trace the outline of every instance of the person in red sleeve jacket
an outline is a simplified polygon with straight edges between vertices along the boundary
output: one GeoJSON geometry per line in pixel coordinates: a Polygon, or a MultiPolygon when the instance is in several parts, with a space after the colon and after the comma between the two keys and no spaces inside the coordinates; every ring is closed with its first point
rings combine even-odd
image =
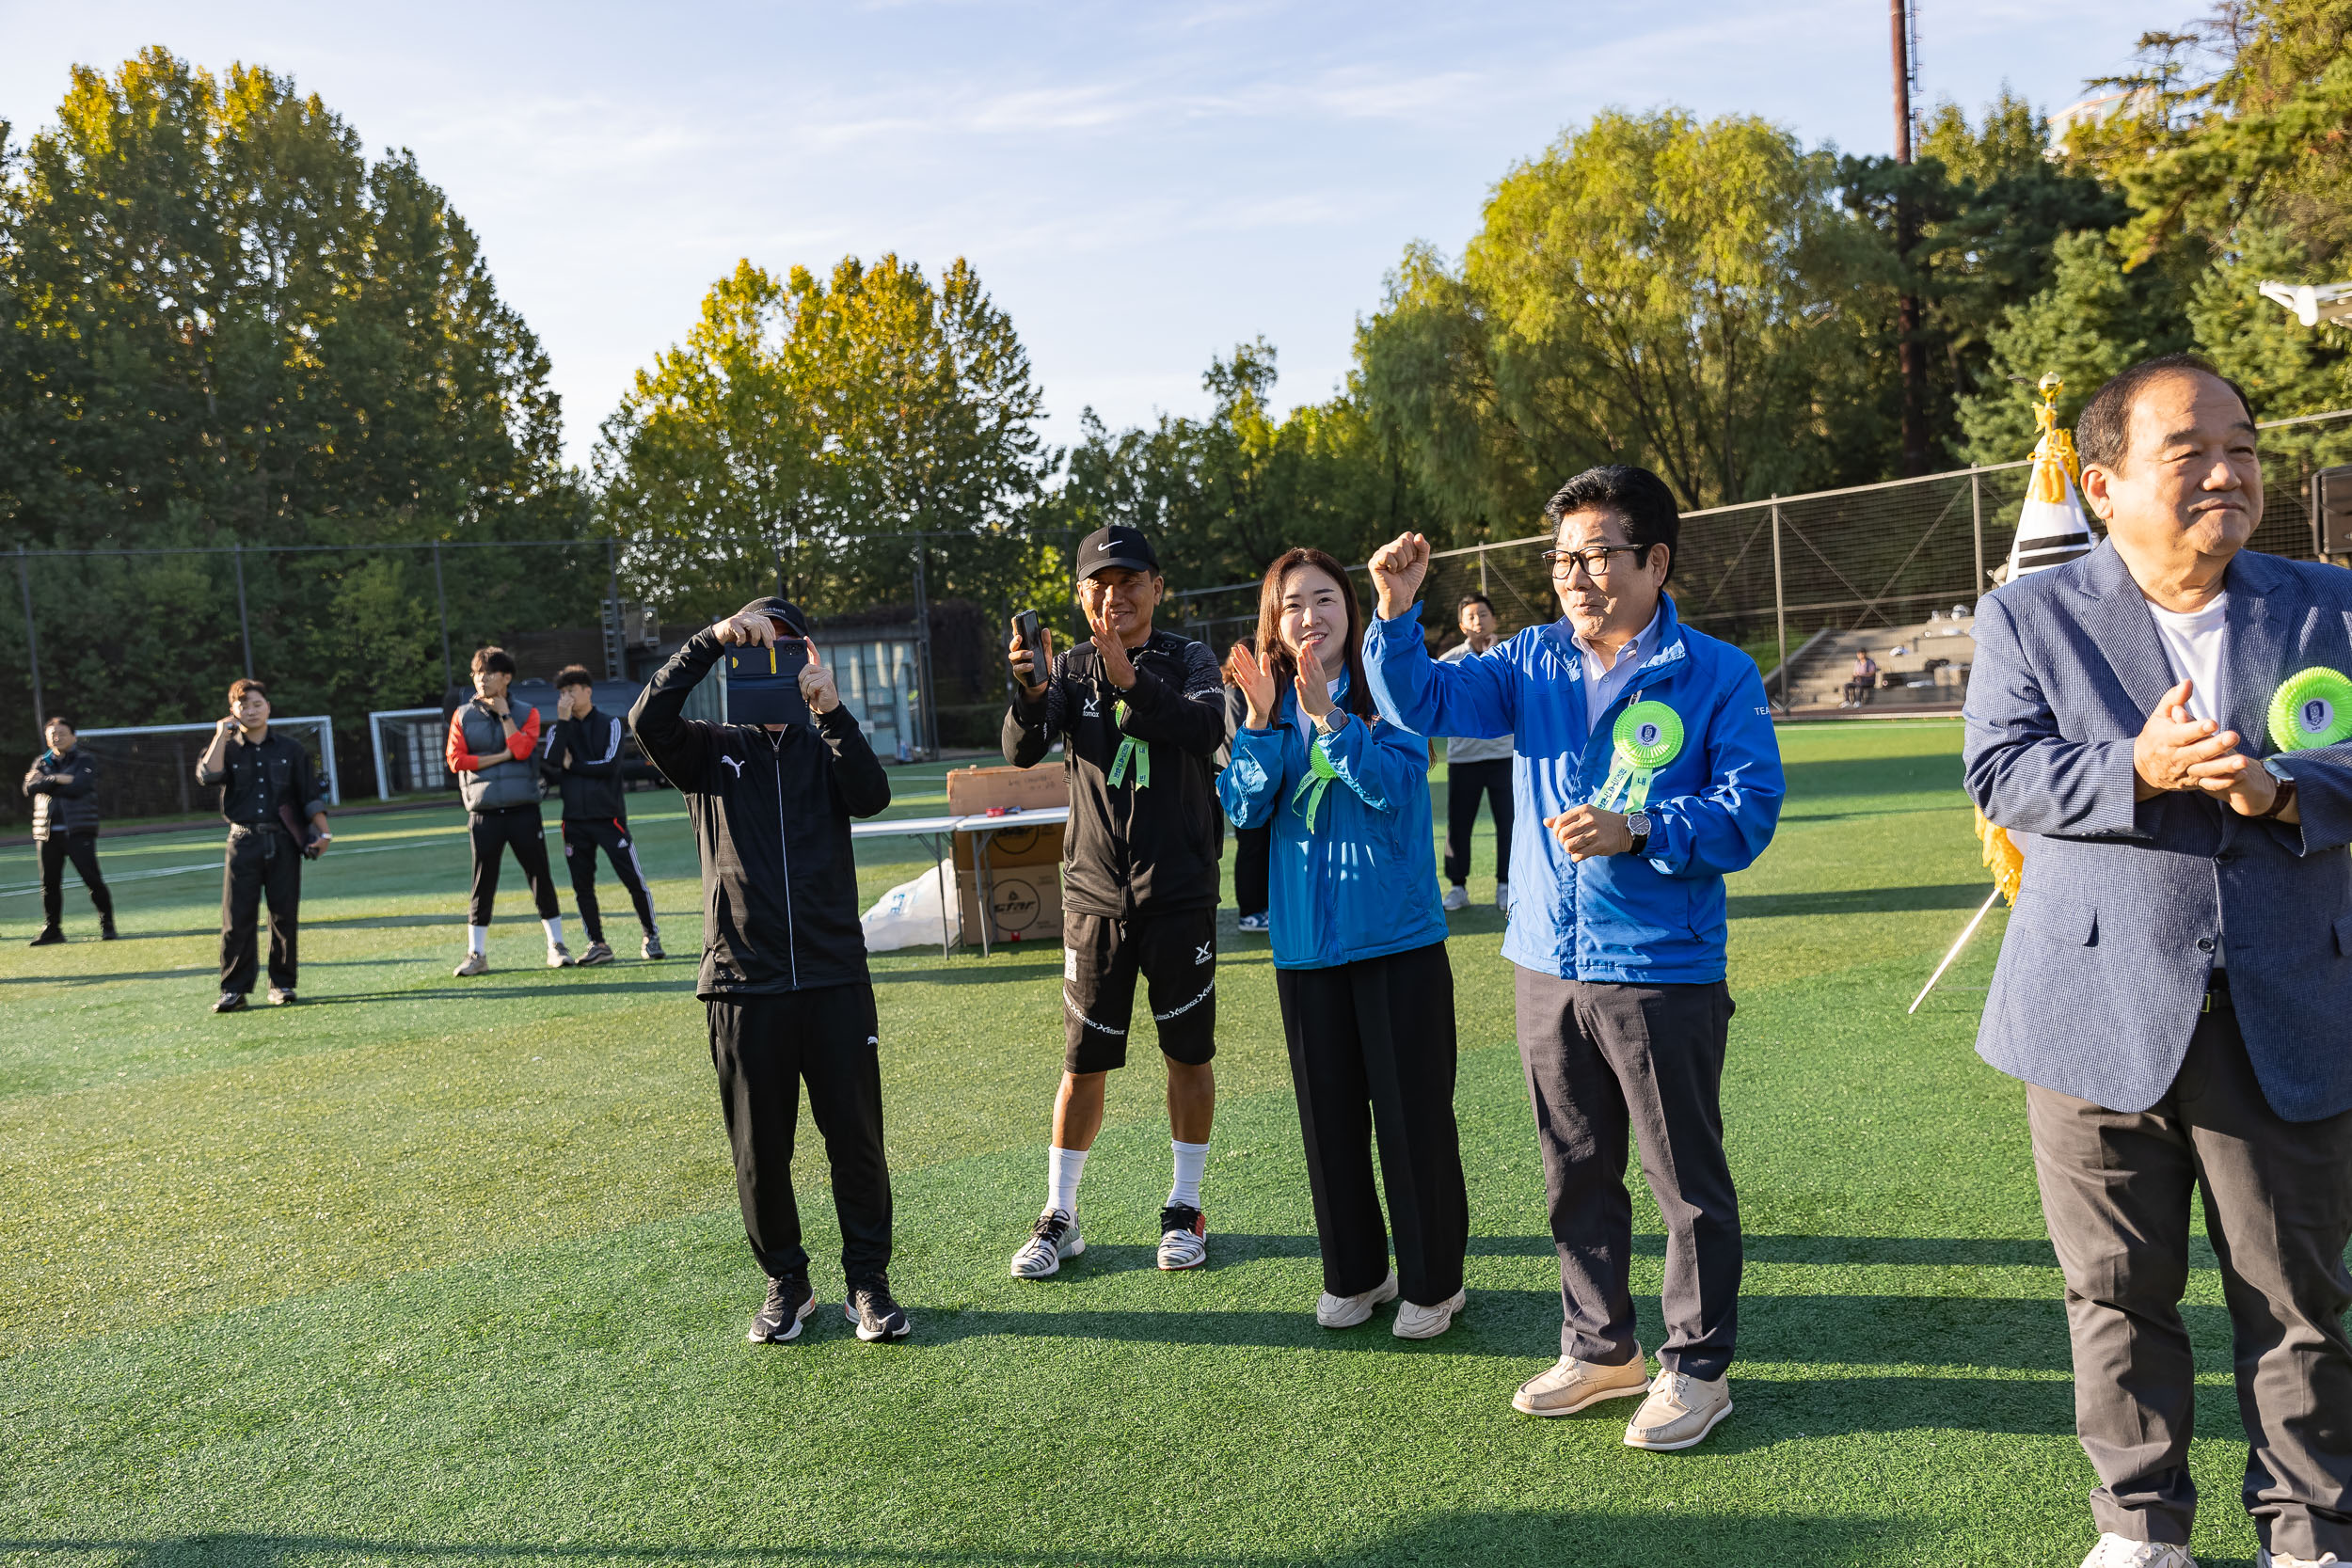
{"type": "Polygon", "coordinates": [[[566,967],[575,962],[564,943],[563,926],[545,841],[535,756],[541,727],[538,710],[527,707],[518,724],[506,695],[516,667],[511,656],[499,647],[477,649],[470,665],[476,695],[453,714],[446,747],[446,765],[459,779],[462,797],[469,810],[472,864],[468,956],[453,974],[462,978],[487,973],[486,941],[504,848],[511,847],[535,901],[548,942],[548,967],[566,967]]]}

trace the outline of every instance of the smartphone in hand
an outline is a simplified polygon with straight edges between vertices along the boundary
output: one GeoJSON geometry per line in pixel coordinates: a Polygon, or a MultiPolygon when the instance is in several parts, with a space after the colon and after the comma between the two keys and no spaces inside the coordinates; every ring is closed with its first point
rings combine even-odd
{"type": "Polygon", "coordinates": [[[1041,641],[1041,624],[1040,612],[1032,609],[1018,612],[1012,619],[1013,630],[1023,648],[1033,653],[1039,650],[1041,641]]]}

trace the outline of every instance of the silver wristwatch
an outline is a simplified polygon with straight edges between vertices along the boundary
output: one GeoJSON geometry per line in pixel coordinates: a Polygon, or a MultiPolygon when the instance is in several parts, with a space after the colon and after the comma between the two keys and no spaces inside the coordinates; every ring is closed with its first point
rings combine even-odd
{"type": "Polygon", "coordinates": [[[1645,812],[1638,810],[1628,815],[1626,821],[1632,837],[1631,847],[1628,853],[1638,857],[1645,854],[1652,830],[1650,820],[1645,812]]]}

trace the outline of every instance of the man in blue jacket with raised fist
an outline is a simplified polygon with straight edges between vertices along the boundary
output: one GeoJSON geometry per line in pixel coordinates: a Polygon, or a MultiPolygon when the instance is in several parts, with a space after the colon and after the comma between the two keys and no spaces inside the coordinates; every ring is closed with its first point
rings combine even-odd
{"type": "Polygon", "coordinates": [[[1726,985],[1724,875],[1750,865],[1771,840],[1782,800],[1783,776],[1759,672],[1743,652],[1681,625],[1665,592],[1679,534],[1678,509],[1663,482],[1639,467],[1610,464],[1575,476],[1547,504],[1555,545],[1546,555],[1564,618],[1522,632],[1480,658],[1446,665],[1431,659],[1413,604],[1430,560],[1427,540],[1409,533],[1380,548],[1370,563],[1380,604],[1364,649],[1368,678],[1383,717],[1422,735],[1514,737],[1513,808],[1548,831],[1515,835],[1506,957],[1515,963],[1518,1042],[1535,1111],[1553,1236],[1561,1260],[1565,1321],[1558,1364],[1519,1387],[1513,1405],[1530,1416],[1565,1416],[1605,1400],[1646,1396],[1625,1434],[1629,1447],[1674,1450],[1696,1445],[1726,1416],[1742,1255],[1736,1195],[1724,1150],[1719,1088],[1733,1006],[1726,985]],[[1661,1302],[1668,1333],[1656,1379],[1647,1376],[1630,1297],[1631,1208],[1623,1180],[1630,1133],[1669,1231],[1661,1302]]]}

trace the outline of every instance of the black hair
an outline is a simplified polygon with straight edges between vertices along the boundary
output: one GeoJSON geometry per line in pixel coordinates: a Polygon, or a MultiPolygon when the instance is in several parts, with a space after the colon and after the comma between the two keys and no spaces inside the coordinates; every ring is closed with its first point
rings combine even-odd
{"type": "Polygon", "coordinates": [[[1556,531],[1565,516],[1587,510],[1603,510],[1616,515],[1624,524],[1628,544],[1641,547],[1635,564],[1646,565],[1650,546],[1662,545],[1669,549],[1667,575],[1670,581],[1679,533],[1679,511],[1672,492],[1658,476],[1646,469],[1628,465],[1612,464],[1594,467],[1571,478],[1546,502],[1545,516],[1556,531]]]}
{"type": "Polygon", "coordinates": [[[1457,604],[1457,613],[1474,604],[1484,605],[1490,612],[1494,610],[1493,603],[1484,592],[1472,591],[1462,595],[1457,604]]]}
{"type": "Polygon", "coordinates": [[[72,721],[62,714],[53,714],[48,717],[43,725],[44,729],[52,725],[62,725],[78,733],[78,726],[74,725],[72,721]]]}
{"type": "Polygon", "coordinates": [[[566,688],[580,686],[594,687],[594,676],[584,665],[575,663],[563,668],[554,678],[554,685],[560,690],[566,688]]]}
{"type": "Polygon", "coordinates": [[[2119,467],[2128,449],[2130,416],[2136,396],[2148,383],[2176,372],[2202,374],[2221,383],[2236,397],[2249,425],[2255,420],[2244,389],[2204,358],[2185,352],[2154,357],[2133,365],[2105,382],[2082,408],[2074,428],[2074,443],[2079,462],[2110,469],[2119,467]]]}
{"type": "Polygon", "coordinates": [[[501,673],[513,676],[516,672],[516,665],[511,655],[500,647],[491,646],[478,649],[472,657],[470,667],[475,673],[501,673]]]}

